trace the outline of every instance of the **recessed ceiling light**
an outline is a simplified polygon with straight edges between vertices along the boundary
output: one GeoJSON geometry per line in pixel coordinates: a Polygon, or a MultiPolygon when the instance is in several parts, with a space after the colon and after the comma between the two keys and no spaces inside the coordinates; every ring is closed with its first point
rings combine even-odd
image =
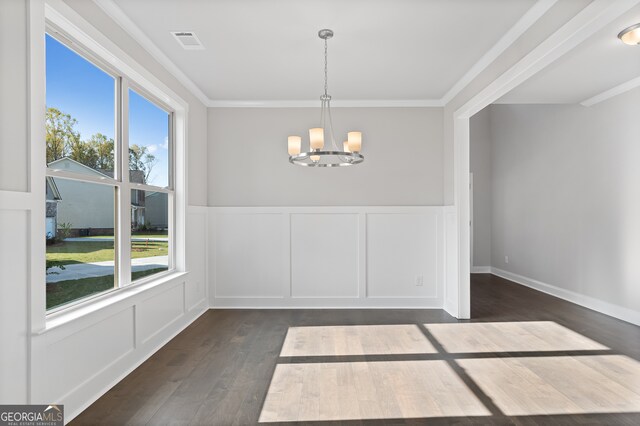
{"type": "Polygon", "coordinates": [[[173,36],[184,49],[189,50],[200,50],[204,49],[204,47],[194,32],[188,31],[178,31],[174,32],[170,32],[173,36]]]}
{"type": "Polygon", "coordinates": [[[618,38],[624,43],[628,45],[640,45],[640,23],[639,23],[626,28],[618,34],[618,38]]]}

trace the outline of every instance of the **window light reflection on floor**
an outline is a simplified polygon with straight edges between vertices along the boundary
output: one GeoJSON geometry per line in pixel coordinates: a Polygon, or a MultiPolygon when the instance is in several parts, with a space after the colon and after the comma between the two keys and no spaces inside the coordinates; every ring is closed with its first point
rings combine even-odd
{"type": "Polygon", "coordinates": [[[491,414],[445,361],[387,361],[381,362],[365,362],[282,364],[277,365],[260,417],[260,422],[293,421],[311,421],[412,418],[463,416],[486,416],[491,414]]]}
{"type": "Polygon", "coordinates": [[[515,352],[565,351],[596,350],[608,350],[609,348],[554,322],[548,321],[533,321],[529,322],[498,322],[476,323],[424,324],[426,328],[440,343],[447,353],[515,352]]]}
{"type": "Polygon", "coordinates": [[[290,327],[287,333],[280,356],[286,357],[297,356],[332,356],[355,355],[394,354],[404,354],[437,353],[435,349],[415,324],[402,324],[400,325],[369,325],[333,326],[290,327]]]}
{"type": "Polygon", "coordinates": [[[518,416],[606,413],[640,413],[640,363],[626,356],[614,354],[605,346],[552,321],[515,322],[334,326],[313,326],[289,328],[260,415],[260,422],[429,418],[505,415],[518,416]],[[347,358],[354,355],[378,355],[375,360],[347,358]],[[332,357],[313,361],[314,357],[332,357]]]}
{"type": "Polygon", "coordinates": [[[640,363],[628,357],[619,355],[596,355],[594,356],[563,356],[514,358],[462,359],[457,361],[482,390],[488,395],[504,414],[513,416],[521,415],[574,414],[601,413],[617,413],[640,412],[640,363]]]}

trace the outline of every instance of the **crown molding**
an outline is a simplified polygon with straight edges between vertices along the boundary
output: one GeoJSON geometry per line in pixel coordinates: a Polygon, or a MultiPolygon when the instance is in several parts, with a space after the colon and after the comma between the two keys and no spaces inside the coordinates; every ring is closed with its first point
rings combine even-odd
{"type": "Polygon", "coordinates": [[[552,7],[556,4],[558,0],[538,0],[480,59],[465,73],[461,79],[456,82],[442,98],[441,102],[445,105],[455,98],[462,90],[493,62],[509,47],[517,40],[547,12],[552,7]]]}
{"type": "Polygon", "coordinates": [[[604,101],[632,90],[640,86],[640,77],[637,77],[600,93],[581,102],[580,103],[582,106],[589,107],[604,101]]]}
{"type": "Polygon", "coordinates": [[[595,0],[591,3],[519,61],[456,111],[456,117],[461,118],[468,118],[475,114],[487,105],[492,103],[571,50],[609,23],[636,5],[640,3],[640,0],[595,0]]]}
{"type": "Polygon", "coordinates": [[[148,37],[122,10],[113,0],[93,0],[96,5],[100,8],[135,40],[157,61],[165,68],[190,92],[196,97],[206,106],[210,101],[203,91],[148,37]]]}
{"type": "MultiPolygon", "coordinates": [[[[318,107],[318,100],[223,100],[211,99],[166,55],[122,10],[113,0],[93,0],[102,10],[141,45],[148,53],[172,74],[180,83],[206,106],[212,108],[309,108],[318,107]]],[[[480,58],[446,93],[441,99],[402,100],[337,100],[332,102],[332,107],[443,107],[453,99],[471,82],[549,10],[559,0],[538,0],[498,41],[495,45],[480,58]]]]}
{"type": "MultiPolygon", "coordinates": [[[[320,104],[319,100],[258,100],[253,101],[223,100],[210,100],[207,106],[213,108],[319,108],[320,104]]],[[[440,99],[427,99],[423,100],[337,100],[331,102],[331,106],[335,108],[346,107],[412,107],[443,107],[444,105],[440,99]]]]}

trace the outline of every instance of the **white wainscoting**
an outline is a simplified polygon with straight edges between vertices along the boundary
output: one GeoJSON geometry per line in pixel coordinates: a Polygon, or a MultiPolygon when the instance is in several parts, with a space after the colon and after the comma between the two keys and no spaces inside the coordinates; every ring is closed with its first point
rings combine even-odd
{"type": "Polygon", "coordinates": [[[85,314],[80,313],[75,319],[48,319],[46,329],[32,337],[33,352],[38,361],[34,366],[31,394],[31,401],[35,403],[48,403],[52,402],[64,404],[66,421],[72,419],[181,331],[209,308],[206,281],[208,208],[191,206],[186,211],[187,259],[187,272],[165,279],[160,284],[150,283],[123,290],[112,298],[97,303],[85,314]]]}
{"type": "Polygon", "coordinates": [[[27,403],[29,395],[28,387],[29,329],[26,320],[28,303],[29,261],[29,238],[24,237],[29,235],[30,217],[30,211],[17,203],[11,203],[15,197],[12,193],[5,191],[0,191],[0,255],[0,402],[5,403],[27,403]]]}
{"type": "Polygon", "coordinates": [[[358,298],[360,273],[359,268],[359,215],[354,213],[295,213],[290,215],[291,243],[291,297],[296,299],[313,298],[358,298]]]}
{"type": "Polygon", "coordinates": [[[360,207],[210,207],[210,288],[209,292],[211,307],[238,308],[286,308],[409,307],[442,308],[445,258],[443,206],[399,207],[360,207]]]}

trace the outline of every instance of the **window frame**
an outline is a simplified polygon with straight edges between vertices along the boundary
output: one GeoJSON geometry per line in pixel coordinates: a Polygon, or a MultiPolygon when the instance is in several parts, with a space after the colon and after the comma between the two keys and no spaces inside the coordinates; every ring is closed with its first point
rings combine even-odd
{"type": "MultiPolygon", "coordinates": [[[[50,309],[45,309],[45,315],[47,319],[63,312],[82,307],[129,288],[164,280],[169,276],[183,269],[184,261],[177,260],[177,250],[179,246],[184,250],[184,243],[178,244],[176,237],[177,218],[180,214],[176,200],[185,198],[177,196],[176,189],[184,186],[177,183],[176,162],[177,120],[178,111],[167,103],[155,96],[141,84],[108,62],[49,19],[46,19],[43,37],[49,36],[82,58],[114,79],[114,178],[93,176],[56,169],[44,165],[44,176],[78,181],[114,187],[114,288],[76,299],[50,309]],[[131,183],[129,177],[129,89],[133,91],[168,114],[168,182],[166,188],[148,184],[131,183]],[[168,201],[168,269],[136,280],[131,279],[131,190],[152,191],[166,193],[168,201]]],[[[173,99],[167,94],[164,99],[183,105],[185,101],[173,99]]],[[[184,110],[181,119],[183,129],[186,115],[184,110]]],[[[46,217],[42,217],[43,224],[46,217]]],[[[46,58],[44,62],[46,68],[46,58]]]]}

